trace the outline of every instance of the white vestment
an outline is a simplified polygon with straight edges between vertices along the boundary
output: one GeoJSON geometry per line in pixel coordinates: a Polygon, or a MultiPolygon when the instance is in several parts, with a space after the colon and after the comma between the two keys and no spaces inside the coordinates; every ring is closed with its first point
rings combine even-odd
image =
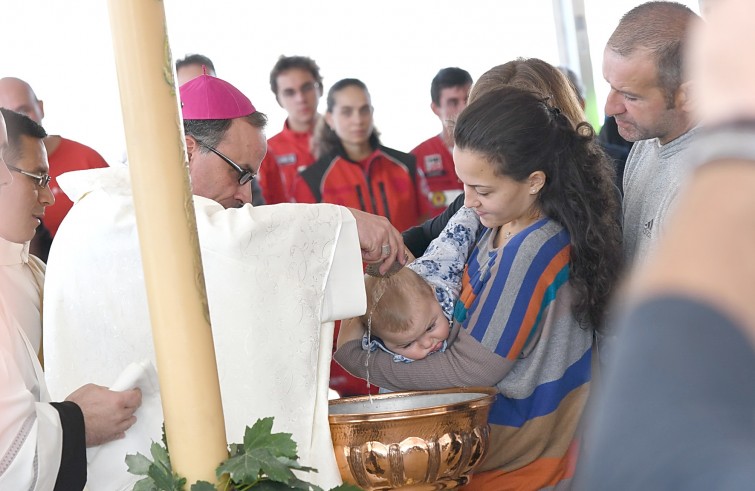
{"type": "Polygon", "coordinates": [[[63,435],[59,414],[49,403],[49,397],[37,355],[41,330],[41,288],[44,277],[44,265],[36,258],[28,254],[28,244],[15,244],[0,238],[0,490],[52,490],[57,478],[61,457],[63,435]],[[36,347],[29,338],[37,340],[36,347]]]}
{"type": "MultiPolygon", "coordinates": [[[[227,432],[229,442],[243,442],[244,427],[263,417],[275,416],[274,431],[290,432],[297,443],[301,463],[319,470],[306,478],[326,489],[341,483],[334,457],[327,417],[327,398],[334,320],[363,314],[367,306],[355,219],[347,209],[333,205],[281,205],[225,209],[214,201],[195,196],[194,200],[227,432]]],[[[124,167],[73,172],[59,178],[59,183],[75,204],[58,231],[49,257],[45,290],[45,356],[49,388],[53,395],[64,394],[88,381],[110,386],[131,362],[155,361],[128,171],[124,167]]],[[[105,463],[103,468],[125,470],[125,453],[148,452],[150,439],[160,440],[160,423],[126,433],[131,445],[117,463],[105,463]]],[[[171,255],[171,243],[166,243],[163,252],[171,255]]],[[[90,459],[90,475],[97,474],[90,459]]]]}

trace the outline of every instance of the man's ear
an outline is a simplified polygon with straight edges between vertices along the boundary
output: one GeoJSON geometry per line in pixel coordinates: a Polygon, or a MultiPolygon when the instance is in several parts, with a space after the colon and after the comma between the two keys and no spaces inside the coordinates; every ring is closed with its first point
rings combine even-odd
{"type": "Polygon", "coordinates": [[[680,85],[675,94],[675,106],[686,113],[692,113],[696,112],[698,107],[696,93],[696,86],[694,81],[686,81],[680,85]]]}
{"type": "Polygon", "coordinates": [[[42,100],[38,100],[37,102],[39,107],[40,115],[41,113],[41,118],[39,119],[44,119],[44,103],[42,100]]]}
{"type": "Polygon", "coordinates": [[[436,116],[439,117],[440,117],[440,109],[433,101],[431,104],[431,109],[436,116]]]}
{"type": "Polygon", "coordinates": [[[193,153],[198,151],[198,144],[195,138],[188,136],[185,136],[185,140],[187,151],[189,163],[191,163],[193,153]]]}

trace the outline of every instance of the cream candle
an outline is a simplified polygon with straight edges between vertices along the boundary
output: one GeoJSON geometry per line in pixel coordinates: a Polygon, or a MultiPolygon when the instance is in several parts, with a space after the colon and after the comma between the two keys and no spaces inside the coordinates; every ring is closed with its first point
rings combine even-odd
{"type": "Polygon", "coordinates": [[[109,0],[109,10],[141,252],[149,304],[167,437],[173,469],[192,483],[199,479],[216,483],[215,468],[227,455],[227,446],[215,355],[188,173],[187,160],[162,0],[109,0]]]}

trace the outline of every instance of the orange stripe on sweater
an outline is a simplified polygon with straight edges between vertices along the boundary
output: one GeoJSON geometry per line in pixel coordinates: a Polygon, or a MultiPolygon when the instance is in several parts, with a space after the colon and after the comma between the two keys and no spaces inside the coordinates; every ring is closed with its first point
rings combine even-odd
{"type": "Polygon", "coordinates": [[[522,326],[529,326],[525,329],[520,329],[518,334],[507,355],[507,359],[514,360],[518,358],[533,329],[535,329],[535,323],[543,301],[544,296],[548,288],[553,282],[556,276],[570,260],[570,247],[567,246],[554,256],[538,280],[531,297],[526,311],[522,321],[522,326]]]}
{"type": "Polygon", "coordinates": [[[468,273],[468,265],[464,270],[462,278],[462,290],[460,295],[460,299],[464,306],[468,310],[476,297],[474,294],[473,289],[471,285],[471,280],[468,273]]]}
{"type": "Polygon", "coordinates": [[[555,485],[562,481],[573,477],[576,465],[576,460],[578,455],[579,441],[575,439],[570,446],[566,454],[560,458],[540,458],[522,468],[509,472],[494,470],[473,474],[469,483],[461,489],[464,491],[522,491],[537,490],[555,485]]]}

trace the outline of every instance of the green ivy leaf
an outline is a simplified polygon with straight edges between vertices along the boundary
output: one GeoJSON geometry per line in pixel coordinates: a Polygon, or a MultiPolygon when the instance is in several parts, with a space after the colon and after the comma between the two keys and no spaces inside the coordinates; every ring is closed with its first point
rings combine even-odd
{"type": "Polygon", "coordinates": [[[130,454],[126,456],[125,461],[128,467],[128,472],[135,475],[147,476],[149,468],[152,462],[145,456],[140,453],[134,454],[136,455],[130,454]]]}
{"type": "Polygon", "coordinates": [[[247,452],[253,449],[268,449],[275,457],[287,457],[291,459],[297,459],[297,446],[291,437],[291,433],[278,433],[272,434],[273,417],[259,419],[251,428],[247,427],[244,436],[244,446],[247,452]]]}
{"type": "Polygon", "coordinates": [[[169,457],[166,449],[158,443],[153,442],[150,448],[154,461],[150,465],[147,475],[152,479],[159,490],[170,491],[182,491],[186,483],[186,478],[180,478],[173,473],[169,457]]]}
{"type": "Polygon", "coordinates": [[[219,478],[223,474],[229,474],[235,483],[244,484],[250,484],[259,478],[261,470],[261,462],[253,456],[249,454],[241,454],[230,458],[220,464],[216,470],[216,474],[219,478]]]}
{"type": "Polygon", "coordinates": [[[243,454],[230,458],[218,467],[216,473],[219,476],[227,472],[231,477],[231,480],[237,484],[250,484],[258,480],[262,474],[266,475],[272,480],[286,483],[295,477],[289,468],[284,464],[280,462],[266,449],[254,449],[243,454]]]}
{"type": "Polygon", "coordinates": [[[150,477],[146,477],[136,482],[134,486],[132,491],[159,491],[154,482],[150,477]]]}
{"type": "MultiPolygon", "coordinates": [[[[300,479],[293,474],[292,470],[299,470],[303,472],[318,472],[315,468],[299,465],[296,444],[288,433],[271,433],[274,418],[264,418],[257,421],[251,428],[247,427],[245,433],[244,444],[230,444],[230,457],[220,464],[216,471],[218,477],[229,473],[232,487],[237,490],[272,491],[298,490],[303,491],[323,491],[321,488],[300,479]]],[[[125,459],[131,474],[148,476],[135,483],[133,491],[185,491],[186,479],[173,473],[167,448],[153,441],[150,451],[153,461],[141,454],[129,455],[125,459]]],[[[191,491],[215,491],[215,486],[204,480],[191,485],[191,491]]],[[[344,484],[331,491],[363,491],[356,486],[344,484]]]]}
{"type": "Polygon", "coordinates": [[[248,454],[258,459],[261,464],[262,471],[270,480],[284,483],[288,483],[295,478],[295,477],[290,468],[285,464],[280,461],[267,449],[255,449],[248,453],[248,454]]]}
{"type": "Polygon", "coordinates": [[[265,480],[258,483],[250,488],[256,491],[287,491],[293,489],[298,489],[292,487],[287,484],[279,482],[265,480]]]}
{"type": "Polygon", "coordinates": [[[243,444],[233,443],[232,442],[229,446],[229,457],[233,457],[240,454],[244,452],[244,448],[243,444]]]}
{"type": "Polygon", "coordinates": [[[154,460],[154,463],[162,466],[166,468],[171,468],[170,461],[166,448],[157,443],[153,441],[150,450],[151,454],[154,460]]]}
{"type": "Polygon", "coordinates": [[[208,482],[204,481],[199,481],[197,482],[191,486],[190,491],[216,491],[216,489],[214,485],[208,482]]]}
{"type": "Polygon", "coordinates": [[[277,457],[277,460],[286,466],[292,469],[299,470],[305,472],[313,472],[317,473],[318,472],[316,468],[308,467],[302,465],[296,460],[289,459],[285,457],[277,457]]]}
{"type": "Polygon", "coordinates": [[[322,488],[315,485],[299,479],[295,477],[289,484],[292,489],[310,491],[323,491],[322,488]]]}

